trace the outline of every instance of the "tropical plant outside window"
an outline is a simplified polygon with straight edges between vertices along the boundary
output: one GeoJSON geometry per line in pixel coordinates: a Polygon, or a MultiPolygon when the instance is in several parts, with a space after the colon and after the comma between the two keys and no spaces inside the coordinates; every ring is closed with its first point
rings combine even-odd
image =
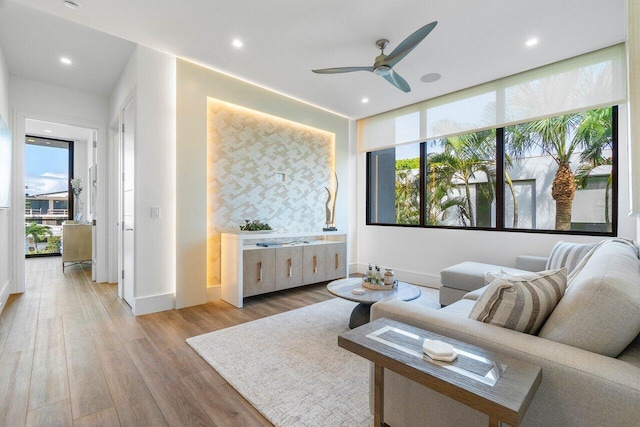
{"type": "Polygon", "coordinates": [[[560,230],[577,230],[612,232],[611,207],[611,197],[613,154],[612,130],[613,126],[612,108],[605,108],[525,123],[505,128],[505,181],[508,176],[518,179],[533,179],[535,186],[519,194],[510,193],[513,206],[505,220],[506,227],[560,230]],[[523,213],[526,217],[535,218],[535,223],[520,223],[520,217],[523,213]],[[607,184],[603,187],[596,184],[599,179],[607,184]],[[538,187],[546,188],[546,191],[536,191],[538,187]],[[531,203],[532,194],[537,203],[531,203]],[[528,207],[523,209],[519,204],[524,204],[528,207]]]}
{"type": "Polygon", "coordinates": [[[538,230],[598,234],[615,234],[616,213],[615,156],[615,122],[618,108],[612,107],[553,117],[501,128],[454,136],[368,153],[368,223],[494,229],[538,230]]]}
{"type": "Polygon", "coordinates": [[[495,131],[492,130],[456,136],[427,143],[426,178],[427,176],[426,219],[427,225],[458,225],[466,227],[491,226],[491,205],[495,195],[496,157],[496,148],[495,131]]]}

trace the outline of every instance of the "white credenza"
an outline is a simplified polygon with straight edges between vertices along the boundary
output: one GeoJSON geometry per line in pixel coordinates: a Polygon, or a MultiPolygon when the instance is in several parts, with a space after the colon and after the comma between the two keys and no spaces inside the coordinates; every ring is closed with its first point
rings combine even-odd
{"type": "Polygon", "coordinates": [[[295,233],[275,233],[255,234],[221,233],[221,298],[239,308],[243,306],[243,298],[309,284],[332,280],[348,276],[347,257],[347,237],[345,232],[299,232],[295,233]],[[278,242],[284,245],[275,247],[262,247],[256,244],[261,242],[278,242]]]}

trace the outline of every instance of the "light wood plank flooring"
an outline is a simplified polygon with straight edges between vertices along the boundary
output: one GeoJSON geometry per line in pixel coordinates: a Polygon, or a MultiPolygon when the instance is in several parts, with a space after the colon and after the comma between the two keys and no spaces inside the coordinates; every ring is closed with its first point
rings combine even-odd
{"type": "Polygon", "coordinates": [[[117,284],[91,283],[89,266],[70,266],[62,273],[60,257],[26,259],[26,293],[10,297],[0,317],[0,426],[267,426],[272,425],[263,417],[185,343],[186,338],[319,302],[331,299],[323,284],[247,299],[242,310],[220,301],[194,307],[134,317],[128,305],[117,297],[117,284]]]}

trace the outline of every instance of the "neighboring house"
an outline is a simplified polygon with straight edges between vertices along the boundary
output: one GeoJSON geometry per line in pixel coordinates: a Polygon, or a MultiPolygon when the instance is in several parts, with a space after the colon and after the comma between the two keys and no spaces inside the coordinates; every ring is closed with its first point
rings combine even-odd
{"type": "Polygon", "coordinates": [[[68,191],[62,192],[46,193],[35,195],[26,194],[25,199],[25,218],[26,222],[34,222],[41,224],[55,226],[61,225],[61,222],[67,219],[69,215],[68,204],[68,191]]]}

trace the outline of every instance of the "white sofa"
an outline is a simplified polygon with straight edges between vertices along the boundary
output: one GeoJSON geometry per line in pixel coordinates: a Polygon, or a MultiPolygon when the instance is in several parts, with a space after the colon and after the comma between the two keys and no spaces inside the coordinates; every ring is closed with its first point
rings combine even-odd
{"type": "MultiPolygon", "coordinates": [[[[522,422],[523,426],[640,426],[640,304],[640,264],[637,249],[621,241],[606,241],[592,250],[577,274],[569,274],[568,289],[536,337],[467,318],[480,292],[475,292],[443,309],[435,310],[411,302],[387,301],[373,304],[371,314],[372,320],[383,317],[390,318],[526,361],[542,368],[542,382],[522,422]]],[[[412,426],[471,426],[488,425],[486,416],[451,399],[435,393],[392,372],[385,373],[385,422],[393,427],[412,426]]]]}

